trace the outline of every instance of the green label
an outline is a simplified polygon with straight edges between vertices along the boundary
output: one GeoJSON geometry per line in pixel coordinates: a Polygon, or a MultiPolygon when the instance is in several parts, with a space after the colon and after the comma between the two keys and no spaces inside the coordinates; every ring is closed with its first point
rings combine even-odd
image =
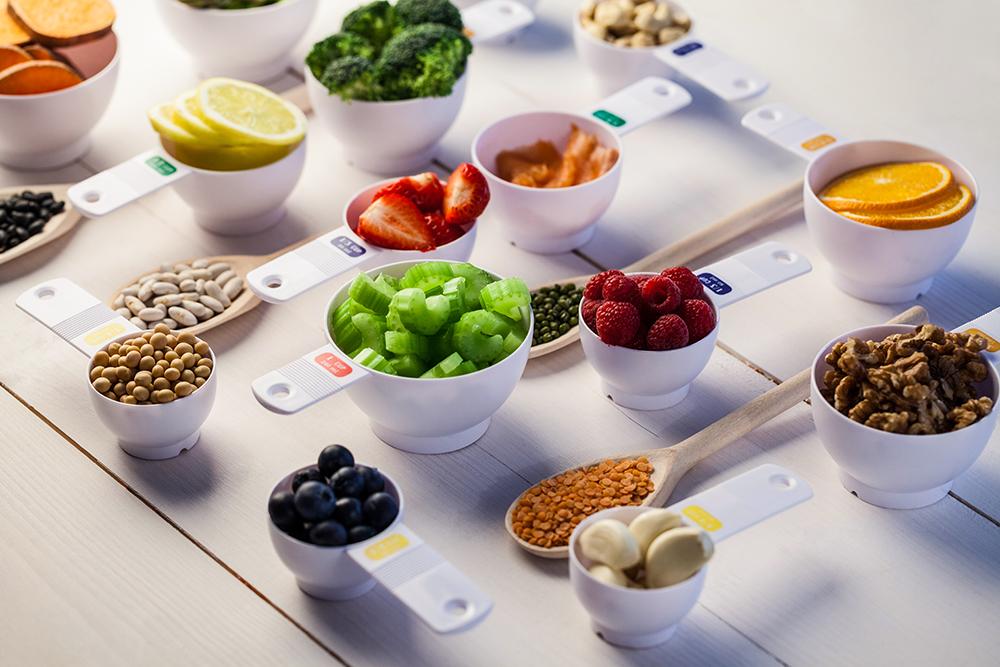
{"type": "Polygon", "coordinates": [[[622,127],[626,122],[626,120],[608,111],[601,109],[599,109],[593,112],[593,116],[614,127],[622,127]]]}
{"type": "Polygon", "coordinates": [[[176,167],[160,156],[152,156],[144,162],[155,171],[164,176],[168,176],[176,172],[176,167]]]}

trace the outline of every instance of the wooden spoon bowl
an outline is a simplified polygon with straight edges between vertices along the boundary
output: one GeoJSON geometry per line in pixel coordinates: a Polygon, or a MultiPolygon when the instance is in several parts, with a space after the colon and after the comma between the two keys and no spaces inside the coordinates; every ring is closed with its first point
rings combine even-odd
{"type": "Polygon", "coordinates": [[[28,190],[35,192],[51,192],[56,199],[65,203],[64,211],[48,220],[41,233],[35,235],[15,247],[0,254],[0,266],[49,243],[61,237],[70,231],[79,223],[82,218],[81,214],[71,205],[67,196],[67,190],[71,184],[56,184],[52,185],[39,185],[8,187],[0,189],[0,199],[28,190]]]}
{"type": "MultiPolygon", "coordinates": [[[[552,477],[580,468],[592,466],[606,460],[633,459],[644,455],[654,467],[650,475],[654,490],[637,506],[664,506],[680,480],[694,465],[724,448],[766,422],[808,398],[812,368],[807,368],[676,445],[637,453],[600,458],[558,473],[552,477]]],[[[505,516],[505,525],[508,532],[518,545],[534,555],[546,558],[568,558],[568,546],[540,547],[521,539],[513,530],[514,513],[524,493],[509,506],[505,516]]],[[[890,320],[888,324],[919,324],[927,321],[927,311],[919,306],[914,306],[890,320]]]]}

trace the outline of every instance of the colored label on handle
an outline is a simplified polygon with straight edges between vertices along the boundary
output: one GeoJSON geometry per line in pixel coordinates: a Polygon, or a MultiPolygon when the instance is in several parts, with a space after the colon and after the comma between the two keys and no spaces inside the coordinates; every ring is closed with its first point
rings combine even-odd
{"type": "Polygon", "coordinates": [[[447,633],[470,627],[486,616],[492,608],[493,602],[481,589],[408,528],[400,523],[388,530],[386,535],[375,544],[349,549],[346,553],[436,632],[447,633]]]}
{"type": "Polygon", "coordinates": [[[954,330],[977,335],[986,340],[987,346],[985,352],[992,356],[995,364],[1000,352],[1000,308],[997,308],[954,330]]]}
{"type": "Polygon", "coordinates": [[[686,517],[691,524],[699,526],[711,535],[713,541],[718,542],[811,498],[813,493],[808,483],[790,471],[774,464],[765,464],[688,498],[667,508],[686,517]]]}
{"type": "Polygon", "coordinates": [[[811,160],[838,143],[839,140],[835,133],[813,120],[797,112],[786,104],[767,104],[752,110],[743,116],[740,123],[748,129],[793,153],[807,160],[811,160]]]}
{"type": "Polygon", "coordinates": [[[805,257],[777,242],[768,242],[747,250],[695,271],[700,281],[712,294],[715,305],[720,308],[811,271],[811,265],[805,257]]]}
{"type": "Polygon", "coordinates": [[[91,217],[102,216],[191,174],[191,170],[160,150],[150,150],[107,170],[94,175],[70,187],[67,191],[67,195],[72,204],[84,215],[91,217]]]}
{"type": "Polygon", "coordinates": [[[681,74],[693,80],[720,98],[730,102],[748,99],[764,93],[769,86],[768,80],[755,70],[697,39],[690,38],[656,49],[655,56],[681,74]]]}
{"type": "Polygon", "coordinates": [[[250,386],[255,397],[266,409],[282,414],[294,414],[338,392],[357,381],[369,377],[369,372],[332,345],[325,345],[276,370],[269,372],[253,381],[250,386]]]}
{"type": "Polygon", "coordinates": [[[684,88],[673,82],[659,77],[647,77],[626,87],[600,102],[588,112],[588,115],[602,121],[618,134],[625,134],[651,121],[667,115],[687,106],[691,101],[691,96],[684,88]]]}
{"type": "Polygon", "coordinates": [[[461,11],[464,26],[470,40],[474,43],[482,43],[499,40],[508,37],[530,25],[535,21],[535,15],[528,7],[514,0],[483,0],[461,11]]]}

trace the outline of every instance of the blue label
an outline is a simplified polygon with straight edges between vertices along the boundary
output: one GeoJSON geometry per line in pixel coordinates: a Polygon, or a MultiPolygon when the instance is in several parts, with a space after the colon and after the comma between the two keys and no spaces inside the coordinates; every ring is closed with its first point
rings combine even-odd
{"type": "Polygon", "coordinates": [[[724,295],[732,292],[732,287],[724,281],[713,274],[706,272],[705,273],[699,274],[698,277],[702,284],[714,293],[718,295],[724,295]]]}
{"type": "Polygon", "coordinates": [[[344,236],[339,236],[331,239],[331,244],[349,257],[358,257],[366,253],[366,249],[362,247],[355,242],[344,236]]]}
{"type": "Polygon", "coordinates": [[[673,53],[678,56],[684,56],[703,48],[703,46],[700,42],[692,41],[673,49],[673,53]]]}

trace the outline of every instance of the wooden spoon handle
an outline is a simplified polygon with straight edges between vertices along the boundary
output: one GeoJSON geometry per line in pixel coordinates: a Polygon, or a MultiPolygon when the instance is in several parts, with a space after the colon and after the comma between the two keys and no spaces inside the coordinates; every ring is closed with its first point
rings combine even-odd
{"type": "Polygon", "coordinates": [[[684,265],[730,241],[750,231],[798,210],[802,205],[803,181],[798,181],[757,202],[699,230],[678,241],[656,251],[622,269],[626,273],[644,271],[658,271],[666,267],[684,265]]]}
{"type": "MultiPolygon", "coordinates": [[[[678,444],[668,449],[674,452],[677,471],[686,471],[695,464],[720,450],[808,397],[812,368],[807,368],[678,444]]],[[[927,311],[922,306],[913,306],[890,320],[887,324],[918,324],[926,322],[928,317],[927,311]]]]}

